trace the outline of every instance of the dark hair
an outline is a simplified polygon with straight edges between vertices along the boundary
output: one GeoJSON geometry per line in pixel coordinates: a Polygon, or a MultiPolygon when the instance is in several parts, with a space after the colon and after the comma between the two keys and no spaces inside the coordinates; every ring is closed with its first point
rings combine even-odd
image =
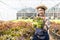
{"type": "Polygon", "coordinates": [[[40,8],[43,9],[45,12],[45,8],[40,8]]]}
{"type": "Polygon", "coordinates": [[[38,15],[39,17],[39,14],[38,15]]]}

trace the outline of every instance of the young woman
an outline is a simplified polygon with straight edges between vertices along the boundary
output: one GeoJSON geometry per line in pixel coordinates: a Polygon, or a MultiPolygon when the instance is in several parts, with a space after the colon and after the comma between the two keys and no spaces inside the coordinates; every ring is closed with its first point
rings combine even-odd
{"type": "Polygon", "coordinates": [[[43,29],[37,28],[34,35],[32,40],[49,40],[48,28],[50,27],[48,18],[45,16],[45,10],[48,8],[46,6],[42,5],[38,6],[37,9],[38,17],[42,18],[44,20],[45,26],[44,24],[43,29]]]}

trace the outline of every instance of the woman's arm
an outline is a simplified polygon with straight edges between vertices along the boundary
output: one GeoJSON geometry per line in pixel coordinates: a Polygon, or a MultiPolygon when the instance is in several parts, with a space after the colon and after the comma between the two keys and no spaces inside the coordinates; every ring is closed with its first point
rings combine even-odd
{"type": "Polygon", "coordinates": [[[50,27],[50,23],[49,19],[46,19],[45,22],[44,29],[48,30],[50,27]]]}

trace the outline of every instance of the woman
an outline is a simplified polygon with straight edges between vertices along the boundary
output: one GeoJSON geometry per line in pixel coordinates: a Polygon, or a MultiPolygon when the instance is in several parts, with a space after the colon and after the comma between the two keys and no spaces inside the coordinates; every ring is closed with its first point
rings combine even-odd
{"type": "Polygon", "coordinates": [[[48,8],[46,6],[42,5],[41,5],[37,7],[38,17],[42,18],[44,20],[45,24],[43,27],[43,29],[39,28],[37,28],[34,35],[32,40],[49,40],[49,38],[48,31],[47,31],[49,27],[50,27],[49,22],[46,16],[45,15],[45,10],[48,8]]]}

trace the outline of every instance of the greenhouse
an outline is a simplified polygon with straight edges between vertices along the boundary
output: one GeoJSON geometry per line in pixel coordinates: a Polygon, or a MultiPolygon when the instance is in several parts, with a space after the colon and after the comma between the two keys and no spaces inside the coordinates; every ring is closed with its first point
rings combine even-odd
{"type": "Polygon", "coordinates": [[[27,8],[23,9],[17,12],[17,19],[21,18],[22,17],[28,17],[32,18],[36,16],[37,14],[36,10],[33,8],[27,8]]]}
{"type": "Polygon", "coordinates": [[[53,17],[55,18],[53,19],[60,19],[60,3],[57,4],[51,8],[46,11],[46,16],[53,17]]]}
{"type": "Polygon", "coordinates": [[[60,0],[0,0],[0,40],[60,40],[60,0]]]}

